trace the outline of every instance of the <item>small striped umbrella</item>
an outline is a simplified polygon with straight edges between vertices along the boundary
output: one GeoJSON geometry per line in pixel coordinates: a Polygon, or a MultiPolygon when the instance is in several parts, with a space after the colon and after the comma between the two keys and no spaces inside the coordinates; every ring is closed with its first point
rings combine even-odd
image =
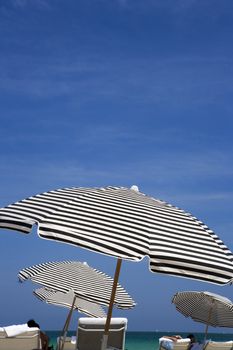
{"type": "Polygon", "coordinates": [[[139,261],[148,255],[150,263],[150,270],[154,272],[195,279],[218,284],[228,284],[233,277],[233,256],[231,252],[211,229],[192,215],[163,201],[151,197],[139,192],[137,185],[130,188],[108,186],[104,188],[80,188],[76,187],[60,189],[43,193],[12,204],[0,210],[0,227],[16,230],[25,233],[30,233],[34,224],[38,225],[38,233],[40,237],[79,246],[97,252],[116,257],[118,258],[115,274],[113,288],[105,330],[106,335],[109,328],[116,286],[120,271],[122,259],[139,261]]]}
{"type": "Polygon", "coordinates": [[[212,293],[204,291],[199,292],[197,291],[182,291],[184,292],[179,292],[174,295],[172,301],[175,305],[177,310],[181,313],[186,317],[191,317],[194,321],[199,322],[206,324],[205,337],[206,338],[209,326],[218,327],[228,327],[233,328],[233,304],[230,300],[225,297],[212,293]]]}
{"type": "MultiPolygon", "coordinates": [[[[58,261],[54,262],[48,262],[31,266],[23,269],[19,272],[18,276],[20,283],[30,279],[33,282],[56,291],[66,293],[72,290],[76,296],[93,303],[108,306],[110,301],[113,283],[113,279],[106,274],[89,266],[88,264],[77,261],[58,261]]],[[[134,307],[136,304],[122,286],[118,282],[114,304],[115,306],[122,309],[128,309],[134,307]]]]}
{"type": "Polygon", "coordinates": [[[75,296],[73,289],[66,293],[57,291],[44,287],[36,289],[32,293],[40,300],[45,302],[49,304],[65,307],[71,309],[76,310],[81,313],[83,313],[91,317],[98,317],[102,318],[107,316],[104,310],[100,305],[80,298],[75,296]],[[75,297],[75,302],[73,301],[75,297]]]}
{"type": "MultiPolygon", "coordinates": [[[[91,267],[86,263],[75,261],[63,261],[61,262],[48,262],[31,266],[20,271],[18,275],[19,281],[23,282],[27,280],[30,280],[35,283],[42,285],[55,291],[64,294],[74,295],[71,305],[70,311],[65,322],[63,329],[63,340],[65,340],[74,307],[78,297],[79,303],[82,303],[81,306],[85,306],[88,313],[98,312],[95,316],[99,316],[100,310],[93,304],[109,305],[110,301],[113,284],[113,280],[110,276],[91,267]]],[[[117,308],[128,309],[134,307],[135,303],[133,300],[119,283],[117,283],[114,304],[117,308]]],[[[43,290],[43,296],[40,289],[38,294],[38,289],[36,295],[41,297],[48,296],[48,292],[43,290]]],[[[64,345],[64,341],[59,344],[59,349],[63,349],[64,345]]],[[[51,301],[51,297],[47,302],[51,301]]],[[[62,302],[64,305],[64,297],[62,302]]],[[[102,316],[103,317],[103,312],[101,312],[102,316]]]]}

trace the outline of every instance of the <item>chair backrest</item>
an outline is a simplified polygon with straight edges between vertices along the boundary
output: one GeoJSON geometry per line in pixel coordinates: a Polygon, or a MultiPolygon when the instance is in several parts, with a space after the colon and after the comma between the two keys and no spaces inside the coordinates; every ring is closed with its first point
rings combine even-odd
{"type": "Polygon", "coordinates": [[[29,331],[25,332],[13,337],[8,337],[5,331],[0,331],[0,350],[26,350],[41,349],[40,332],[39,330],[35,330],[33,331],[29,331]]]}
{"type": "Polygon", "coordinates": [[[233,348],[233,341],[219,342],[212,341],[208,341],[206,345],[204,346],[204,350],[232,350],[233,348]]]}
{"type": "MultiPolygon", "coordinates": [[[[104,332],[105,322],[106,324],[106,318],[88,318],[84,317],[79,319],[77,333],[77,350],[101,350],[101,343],[104,332]]],[[[127,325],[127,318],[112,318],[109,331],[108,342],[108,347],[112,347],[117,349],[124,350],[125,346],[125,336],[127,325]]]]}

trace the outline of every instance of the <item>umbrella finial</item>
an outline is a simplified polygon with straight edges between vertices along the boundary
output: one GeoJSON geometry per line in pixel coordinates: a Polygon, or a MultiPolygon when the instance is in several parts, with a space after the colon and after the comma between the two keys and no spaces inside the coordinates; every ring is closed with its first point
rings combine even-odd
{"type": "Polygon", "coordinates": [[[139,189],[137,185],[132,185],[130,189],[135,191],[138,192],[139,192],[139,189]]]}

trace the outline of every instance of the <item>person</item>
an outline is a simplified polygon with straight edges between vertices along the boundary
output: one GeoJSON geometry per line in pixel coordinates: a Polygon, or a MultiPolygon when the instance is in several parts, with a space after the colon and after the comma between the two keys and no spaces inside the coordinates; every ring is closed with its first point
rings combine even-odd
{"type": "Polygon", "coordinates": [[[162,336],[159,340],[159,341],[162,345],[162,348],[168,350],[172,350],[173,348],[173,342],[177,342],[180,338],[181,339],[183,338],[179,335],[175,335],[167,336],[169,335],[166,335],[162,336]]]}
{"type": "Polygon", "coordinates": [[[190,338],[191,345],[192,344],[196,342],[195,336],[193,334],[189,334],[188,336],[187,334],[187,338],[190,338]]]}
{"type": "MultiPolygon", "coordinates": [[[[200,345],[196,340],[194,335],[192,334],[190,334],[185,337],[190,339],[190,343],[188,349],[189,350],[198,350],[200,349],[200,345]]],[[[164,339],[169,339],[175,342],[177,342],[177,340],[183,339],[180,335],[176,335],[168,336],[164,335],[162,338],[162,339],[166,338],[164,339]]],[[[169,345],[168,347],[170,349],[169,345]]],[[[170,344],[166,344],[168,345],[170,344]]]]}
{"type": "MultiPolygon", "coordinates": [[[[54,347],[49,347],[49,338],[45,333],[40,330],[40,336],[42,348],[42,350],[49,350],[53,348],[54,347]]],[[[29,319],[27,323],[28,327],[36,327],[40,329],[40,327],[38,323],[36,323],[34,319],[29,319]]]]}
{"type": "Polygon", "coordinates": [[[175,342],[180,339],[181,339],[183,338],[179,335],[175,335],[169,336],[164,335],[166,336],[162,336],[162,338],[164,338],[172,340],[175,342]]]}
{"type": "Polygon", "coordinates": [[[202,349],[202,345],[198,342],[193,334],[190,334],[186,337],[190,339],[190,344],[188,350],[197,350],[202,349]]]}
{"type": "MultiPolygon", "coordinates": [[[[162,338],[170,339],[176,342],[178,340],[183,339],[182,336],[178,335],[166,336],[165,334],[162,338]]],[[[185,337],[190,339],[190,344],[192,344],[196,343],[196,340],[194,335],[192,334],[190,334],[185,337]]]]}

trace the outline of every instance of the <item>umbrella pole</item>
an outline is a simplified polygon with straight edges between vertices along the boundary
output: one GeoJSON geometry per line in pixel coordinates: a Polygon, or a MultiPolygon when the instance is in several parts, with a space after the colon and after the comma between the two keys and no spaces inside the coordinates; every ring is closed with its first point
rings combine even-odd
{"type": "Polygon", "coordinates": [[[209,311],[208,318],[205,331],[205,336],[204,341],[206,342],[208,330],[209,325],[211,316],[212,314],[212,312],[214,304],[214,299],[212,299],[212,304],[209,311]]]}
{"type": "Polygon", "coordinates": [[[118,258],[116,267],[115,272],[112,290],[111,297],[108,309],[107,319],[106,320],[104,332],[102,340],[101,349],[102,350],[106,350],[107,348],[108,335],[109,331],[112,314],[113,308],[116,292],[119,276],[121,267],[122,259],[118,258]]]}
{"type": "Polygon", "coordinates": [[[59,350],[63,350],[64,346],[67,333],[67,332],[70,322],[73,310],[74,310],[74,307],[76,299],[76,295],[75,294],[71,308],[69,312],[63,328],[61,340],[59,342],[59,350]]]}
{"type": "Polygon", "coordinates": [[[204,342],[206,342],[208,330],[209,324],[208,323],[206,324],[205,333],[204,342]]]}

